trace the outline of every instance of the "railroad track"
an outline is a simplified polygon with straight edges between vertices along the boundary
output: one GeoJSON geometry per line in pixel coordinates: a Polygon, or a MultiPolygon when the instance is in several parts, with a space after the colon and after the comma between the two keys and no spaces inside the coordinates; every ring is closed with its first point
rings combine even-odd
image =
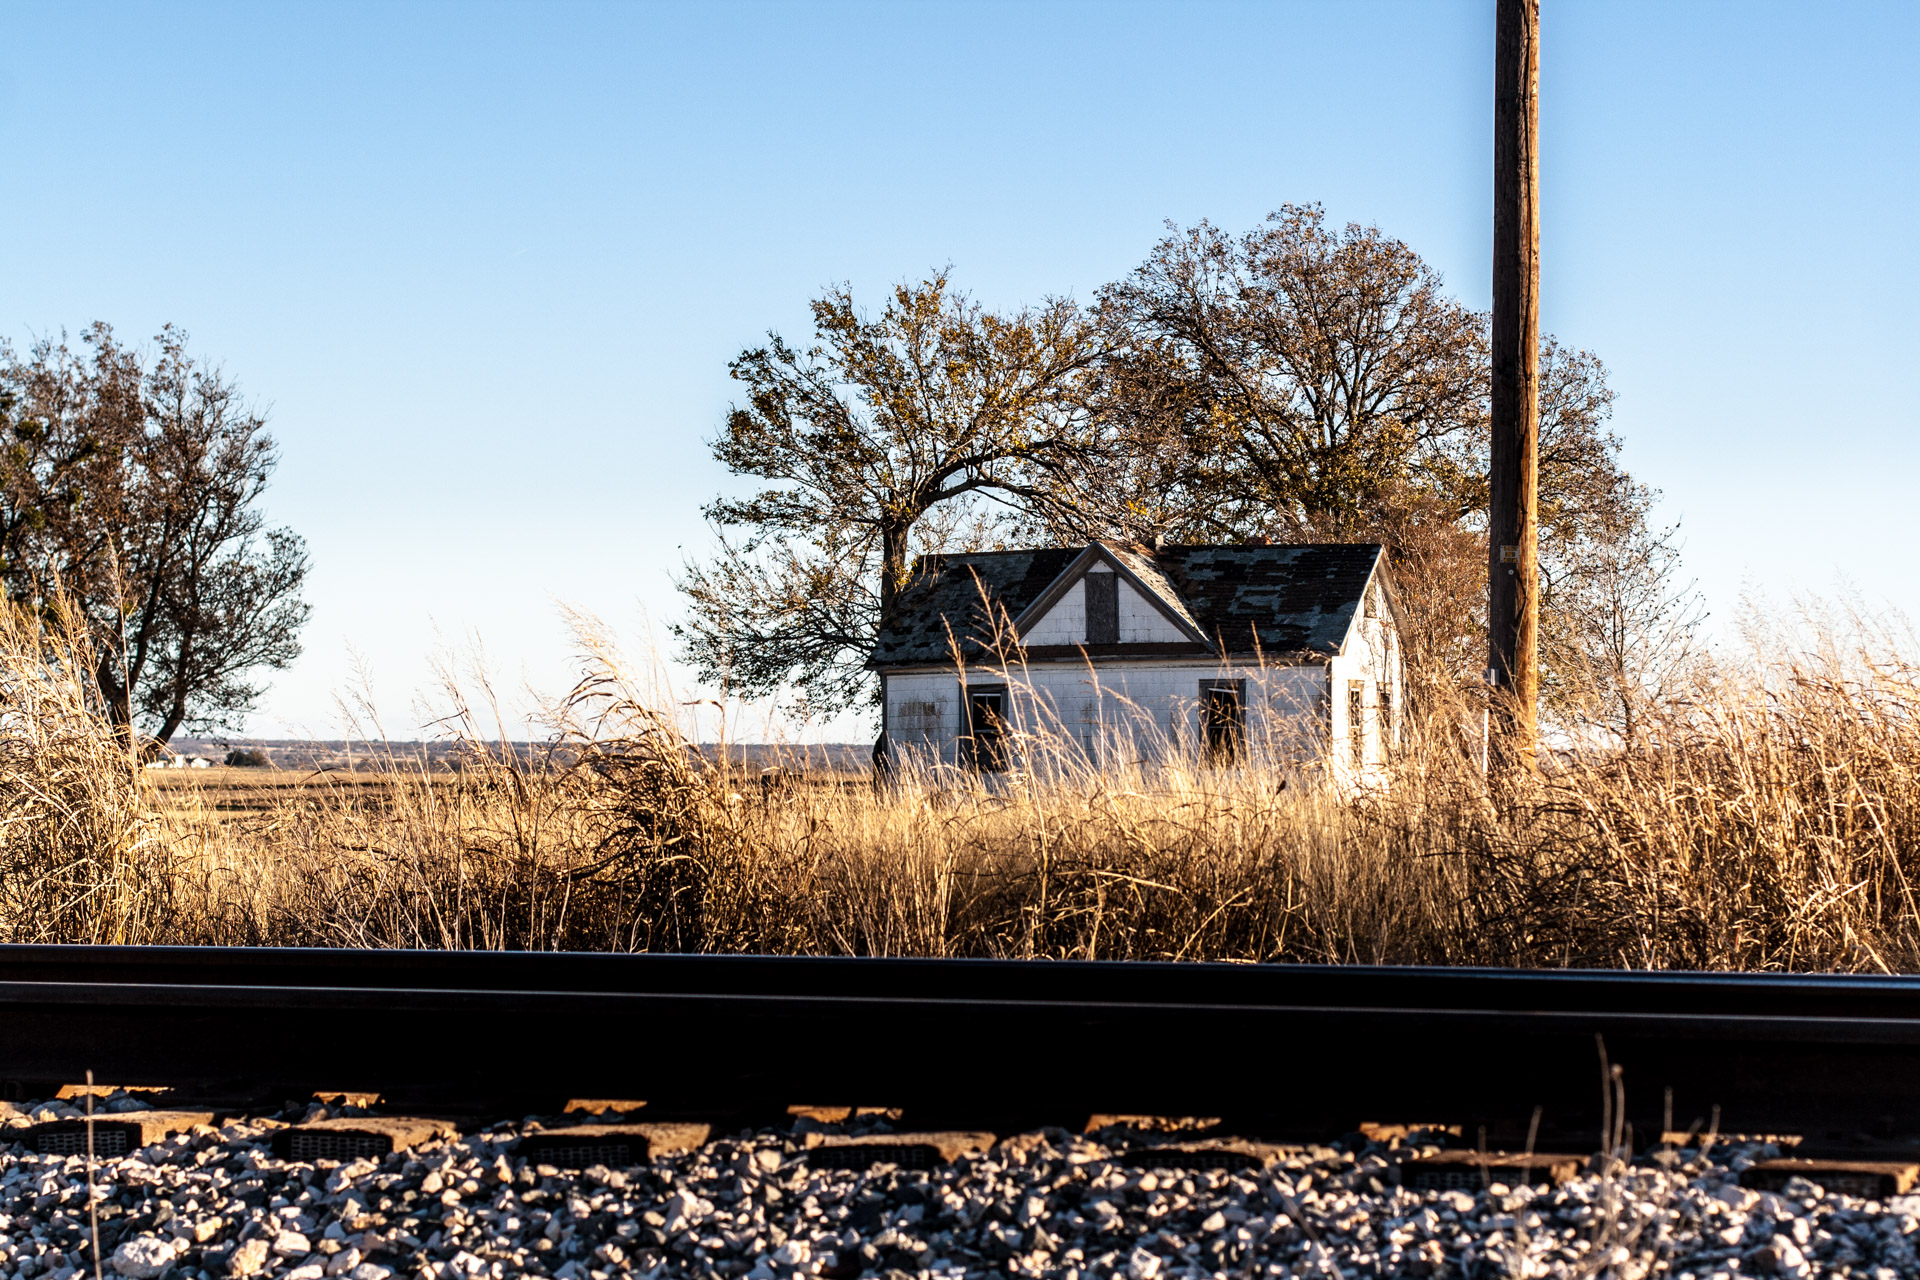
{"type": "Polygon", "coordinates": [[[99,1081],[168,1087],[174,1098],[236,1106],[277,1104],[323,1091],[381,1094],[389,1111],[453,1117],[558,1112],[569,1098],[645,1099],[647,1116],[738,1127],[785,1115],[792,1104],[888,1106],[915,1129],[1080,1127],[1092,1113],[1221,1117],[1220,1131],[1283,1140],[1337,1136],[1365,1122],[1450,1124],[1515,1147],[1539,1118],[1541,1144],[1576,1139],[1591,1150],[1602,1123],[1601,1050],[1622,1069],[1628,1118],[1642,1136],[1717,1117],[1722,1131],[1803,1134],[1811,1147],[1920,1151],[1920,979],[1844,976],[709,956],[252,949],[0,946],[0,1088],[13,1097],[41,1097],[92,1072],[99,1081]]]}

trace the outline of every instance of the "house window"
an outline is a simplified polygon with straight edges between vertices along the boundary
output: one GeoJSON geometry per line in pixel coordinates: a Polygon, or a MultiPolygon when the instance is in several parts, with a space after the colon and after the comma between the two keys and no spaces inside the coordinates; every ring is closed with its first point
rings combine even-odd
{"type": "Polygon", "coordinates": [[[1353,680],[1348,684],[1348,741],[1352,763],[1357,767],[1366,764],[1366,736],[1364,696],[1365,681],[1353,680]]]}
{"type": "Polygon", "coordinates": [[[1003,772],[1008,768],[1007,717],[1007,694],[1004,688],[990,690],[970,689],[967,700],[969,718],[968,733],[962,744],[967,764],[978,772],[1003,772]]]}
{"type": "Polygon", "coordinates": [[[1387,756],[1395,740],[1395,727],[1392,688],[1388,681],[1381,680],[1377,688],[1377,701],[1381,739],[1381,754],[1383,759],[1387,756]]]}
{"type": "Polygon", "coordinates": [[[1215,764],[1229,764],[1240,758],[1244,750],[1244,681],[1215,680],[1203,682],[1200,688],[1202,735],[1208,761],[1215,764]]]}
{"type": "Polygon", "coordinates": [[[1091,645],[1118,643],[1118,576],[1112,572],[1100,573],[1088,573],[1084,578],[1086,617],[1086,642],[1091,645]]]}

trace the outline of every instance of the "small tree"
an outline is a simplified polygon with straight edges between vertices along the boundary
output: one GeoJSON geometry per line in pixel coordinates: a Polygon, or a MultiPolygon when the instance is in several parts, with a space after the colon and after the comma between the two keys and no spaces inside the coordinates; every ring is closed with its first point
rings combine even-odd
{"type": "Polygon", "coordinates": [[[258,671],[284,669],[299,653],[298,635],[309,610],[300,597],[308,563],[303,541],[287,528],[268,529],[257,506],[278,459],[262,413],[245,405],[235,384],[188,354],[185,335],[170,327],[160,333],[151,359],[118,343],[108,325],[96,324],[85,333],[81,352],[48,338],[35,343],[24,357],[0,347],[6,450],[0,454],[0,583],[10,598],[44,610],[66,600],[83,613],[99,651],[95,682],[112,722],[126,733],[144,729],[151,751],[183,728],[234,727],[259,697],[258,671]]]}
{"type": "Polygon", "coordinates": [[[717,499],[705,511],[721,537],[719,555],[707,564],[689,565],[680,583],[691,609],[675,632],[701,677],[753,697],[795,687],[815,708],[834,710],[857,704],[871,686],[864,665],[878,627],[891,611],[916,554],[990,539],[993,508],[1043,509],[1059,501],[1070,476],[1088,462],[1093,447],[1076,382],[1099,353],[1097,331],[1077,307],[1063,300],[1002,316],[953,291],[944,271],[918,285],[899,285],[878,318],[861,313],[847,288],[834,289],[813,303],[816,344],[797,352],[777,336],[736,358],[729,370],[747,389],[746,403],[731,410],[713,453],[734,474],[772,483],[749,497],[717,499]]]}
{"type": "Polygon", "coordinates": [[[1543,629],[1543,654],[1549,702],[1573,710],[1586,722],[1609,729],[1628,747],[1639,744],[1651,708],[1670,703],[1702,656],[1697,632],[1707,613],[1695,584],[1681,575],[1678,527],[1654,528],[1645,517],[1652,495],[1637,489],[1627,518],[1584,534],[1562,548],[1553,565],[1543,565],[1549,625],[1543,629]]]}

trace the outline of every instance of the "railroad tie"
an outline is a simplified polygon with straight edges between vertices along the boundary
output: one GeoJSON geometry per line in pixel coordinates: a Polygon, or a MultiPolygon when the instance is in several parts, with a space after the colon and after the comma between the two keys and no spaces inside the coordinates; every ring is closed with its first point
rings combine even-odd
{"type": "Polygon", "coordinates": [[[1111,1128],[1119,1128],[1151,1132],[1197,1132],[1217,1128],[1222,1122],[1220,1117],[1168,1116],[1157,1115],[1092,1113],[1081,1131],[1090,1135],[1111,1128]]]}
{"type": "Polygon", "coordinates": [[[590,1098],[568,1098],[563,1110],[567,1113],[605,1114],[610,1112],[622,1115],[643,1110],[648,1104],[643,1100],[590,1098]]]}
{"type": "Polygon", "coordinates": [[[707,1143],[711,1127],[698,1123],[609,1123],[575,1125],[529,1133],[520,1138],[514,1149],[516,1154],[535,1164],[545,1164],[560,1168],[583,1169],[598,1165],[608,1168],[625,1168],[645,1163],[656,1156],[683,1154],[707,1143]]]}
{"type": "Polygon", "coordinates": [[[786,1114],[796,1120],[804,1120],[817,1124],[843,1124],[854,1118],[877,1117],[891,1121],[900,1119],[903,1113],[901,1109],[876,1106],[823,1106],[797,1104],[786,1107],[786,1114]]]}
{"type": "Polygon", "coordinates": [[[873,1134],[852,1136],[811,1133],[806,1135],[806,1155],[810,1167],[834,1169],[865,1169],[877,1164],[892,1163],[903,1169],[926,1169],[984,1152],[996,1142],[996,1134],[982,1131],[944,1131],[873,1134]]]}
{"type": "Polygon", "coordinates": [[[455,1136],[457,1130],[445,1121],[413,1117],[366,1116],[329,1118],[296,1125],[275,1132],[272,1139],[274,1152],[282,1159],[298,1161],[380,1159],[396,1151],[405,1151],[428,1141],[455,1136]]]}
{"type": "Polygon", "coordinates": [[[1356,1132],[1369,1141],[1391,1147],[1412,1142],[1417,1138],[1440,1142],[1450,1139],[1458,1139],[1463,1132],[1460,1124],[1432,1123],[1387,1123],[1367,1121],[1358,1124],[1356,1132]]]}
{"type": "Polygon", "coordinates": [[[1910,1191],[1920,1174],[1920,1165],[1909,1161],[1797,1158],[1762,1159],[1741,1172],[1740,1184],[1748,1189],[1782,1192],[1790,1180],[1798,1178],[1825,1188],[1828,1192],[1872,1200],[1881,1200],[1910,1191]]]}
{"type": "Polygon", "coordinates": [[[376,1092],[328,1090],[315,1090],[312,1097],[318,1102],[331,1106],[349,1106],[366,1109],[378,1106],[382,1100],[382,1095],[376,1092]]]}
{"type": "Polygon", "coordinates": [[[118,1092],[150,1103],[173,1092],[172,1087],[167,1085],[130,1085],[69,1083],[61,1085],[54,1095],[55,1099],[66,1101],[80,1101],[90,1094],[97,1099],[106,1099],[118,1092]]]}
{"type": "Polygon", "coordinates": [[[1136,1145],[1125,1150],[1117,1157],[1120,1162],[1137,1167],[1175,1171],[1197,1171],[1217,1169],[1232,1171],[1263,1170],[1298,1148],[1234,1138],[1208,1138],[1197,1140],[1136,1145]]]}
{"type": "Polygon", "coordinates": [[[1558,1186],[1577,1177],[1586,1158],[1570,1154],[1527,1154],[1455,1150],[1415,1157],[1401,1165],[1402,1185],[1415,1191],[1450,1190],[1476,1192],[1491,1184],[1545,1186],[1558,1186]]]}
{"type": "MultiPolygon", "coordinates": [[[[92,1121],[94,1155],[104,1158],[120,1157],[195,1127],[212,1124],[216,1114],[210,1111],[147,1110],[96,1114],[92,1121]]],[[[34,1152],[44,1155],[85,1155],[88,1150],[88,1120],[79,1118],[41,1122],[26,1128],[19,1140],[34,1152]]]]}

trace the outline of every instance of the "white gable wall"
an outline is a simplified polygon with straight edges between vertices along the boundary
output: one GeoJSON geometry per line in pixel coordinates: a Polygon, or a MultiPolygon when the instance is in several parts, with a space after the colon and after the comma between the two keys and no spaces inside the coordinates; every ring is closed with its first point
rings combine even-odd
{"type": "MultiPolygon", "coordinates": [[[[1121,644],[1190,642],[1192,637],[1171,621],[1161,609],[1123,577],[1118,584],[1118,639],[1121,644]]],[[[1029,626],[1022,636],[1022,642],[1028,646],[1081,645],[1088,643],[1084,581],[1075,581],[1047,612],[1029,626]]],[[[1087,572],[1108,573],[1112,571],[1106,564],[1095,563],[1087,572]]]]}
{"type": "Polygon", "coordinates": [[[1118,585],[1118,635],[1120,643],[1180,642],[1189,641],[1193,638],[1171,621],[1161,609],[1147,599],[1129,582],[1123,578],[1118,585]]]}
{"type": "Polygon", "coordinates": [[[1085,588],[1083,582],[1075,581],[1047,613],[1033,623],[1021,637],[1023,643],[1029,645],[1080,645],[1086,643],[1086,619],[1085,588]]]}
{"type": "Polygon", "coordinates": [[[1387,622],[1376,588],[1369,588],[1370,609],[1353,623],[1343,653],[1329,663],[1331,729],[1329,766],[1336,779],[1349,790],[1384,781],[1385,763],[1400,735],[1404,713],[1404,674],[1397,634],[1387,622]],[[1356,685],[1359,696],[1359,718],[1356,724],[1353,714],[1356,685]]]}

